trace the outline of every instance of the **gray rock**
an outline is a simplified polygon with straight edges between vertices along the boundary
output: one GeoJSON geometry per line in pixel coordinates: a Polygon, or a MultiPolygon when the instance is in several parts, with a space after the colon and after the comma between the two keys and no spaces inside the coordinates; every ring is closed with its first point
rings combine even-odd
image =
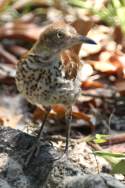
{"type": "Polygon", "coordinates": [[[117,180],[113,177],[111,175],[100,173],[101,174],[93,175],[89,175],[73,177],[69,179],[65,182],[65,188],[125,188],[125,185],[124,185],[117,180]]]}
{"type": "MultiPolygon", "coordinates": [[[[87,172],[85,165],[84,167],[85,161],[83,159],[84,148],[80,146],[80,163],[78,164],[77,160],[79,156],[77,151],[77,155],[73,150],[68,161],[64,156],[62,159],[56,161],[55,158],[59,157],[59,153],[53,148],[53,146],[48,143],[42,143],[41,141],[40,151],[38,156],[33,158],[28,166],[24,166],[24,162],[26,159],[28,150],[34,142],[36,138],[20,131],[13,129],[5,127],[0,127],[0,188],[59,188],[90,188],[124,188],[125,185],[120,182],[110,175],[106,174],[92,175],[89,171],[87,172]],[[76,157],[72,158],[73,151],[76,157]],[[87,176],[86,173],[90,173],[87,176]],[[73,158],[73,160],[70,159],[73,158]]],[[[85,152],[85,157],[87,154],[85,152]]]]}

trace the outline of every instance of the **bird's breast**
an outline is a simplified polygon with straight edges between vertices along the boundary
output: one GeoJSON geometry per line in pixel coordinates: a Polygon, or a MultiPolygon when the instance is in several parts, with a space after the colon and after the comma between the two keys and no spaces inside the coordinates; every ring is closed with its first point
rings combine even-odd
{"type": "Polygon", "coordinates": [[[55,64],[52,66],[35,68],[34,66],[29,66],[28,62],[23,62],[19,64],[17,68],[17,73],[16,80],[17,86],[19,90],[31,103],[36,104],[50,105],[60,103],[66,104],[67,103],[72,103],[78,94],[79,92],[79,86],[80,84],[76,76],[76,79],[68,79],[66,78],[64,70],[61,63],[55,64]]]}

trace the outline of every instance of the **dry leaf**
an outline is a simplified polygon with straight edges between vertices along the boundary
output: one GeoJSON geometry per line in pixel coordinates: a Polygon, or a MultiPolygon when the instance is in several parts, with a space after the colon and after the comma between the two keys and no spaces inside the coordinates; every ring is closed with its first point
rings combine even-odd
{"type": "Polygon", "coordinates": [[[10,0],[0,0],[0,12],[4,10],[4,8],[12,1],[10,0]]]}
{"type": "Polygon", "coordinates": [[[43,120],[45,115],[45,109],[41,108],[41,109],[37,107],[33,113],[33,120],[35,121],[39,120],[43,120]]]}
{"type": "Polygon", "coordinates": [[[0,107],[0,119],[1,119],[4,126],[8,126],[13,128],[17,128],[16,127],[18,123],[22,117],[22,115],[15,115],[10,112],[10,109],[7,109],[3,107],[0,107]]]}
{"type": "Polygon", "coordinates": [[[115,67],[112,63],[108,62],[92,61],[94,62],[91,62],[91,63],[97,71],[101,71],[101,72],[109,74],[113,74],[116,73],[117,69],[117,67],[115,67]]]}
{"type": "Polygon", "coordinates": [[[125,80],[118,80],[120,81],[116,81],[115,86],[117,90],[120,94],[125,95],[125,80]]]}
{"type": "Polygon", "coordinates": [[[61,119],[65,117],[65,109],[63,105],[53,105],[53,110],[55,115],[56,114],[59,120],[60,119],[61,119]]]}
{"type": "Polygon", "coordinates": [[[4,121],[2,117],[0,117],[0,126],[3,126],[4,125],[4,121]]]}
{"type": "MultiPolygon", "coordinates": [[[[60,119],[65,118],[65,107],[63,105],[57,104],[58,105],[53,105],[52,109],[49,115],[50,118],[55,119],[60,119]]],[[[91,118],[86,114],[83,112],[72,112],[72,116],[77,119],[81,119],[89,123],[89,124],[93,124],[91,122],[91,118]]],[[[36,108],[33,114],[33,120],[43,120],[45,115],[45,111],[44,109],[36,108]]]]}
{"type": "Polygon", "coordinates": [[[104,84],[98,81],[91,81],[90,80],[82,82],[81,87],[84,89],[88,89],[99,88],[103,88],[104,86],[104,84]]]}
{"type": "Polygon", "coordinates": [[[29,4],[31,4],[39,7],[43,7],[43,5],[48,6],[49,5],[49,1],[43,0],[16,0],[16,1],[13,6],[13,8],[18,10],[22,9],[29,4]]]}
{"type": "MultiPolygon", "coordinates": [[[[93,24],[93,21],[89,20],[83,20],[79,18],[80,19],[78,19],[72,23],[72,26],[74,26],[78,33],[82,35],[87,35],[87,34],[91,28],[93,24]]],[[[78,54],[79,54],[79,53],[81,46],[82,45],[77,45],[72,48],[75,53],[78,54]]]]}
{"type": "Polygon", "coordinates": [[[107,149],[108,151],[112,152],[121,153],[125,153],[125,143],[120,143],[122,144],[109,145],[107,149]]]}
{"type": "Polygon", "coordinates": [[[114,41],[118,43],[119,44],[121,44],[123,40],[123,33],[120,26],[115,26],[113,35],[114,41]]]}
{"type": "Polygon", "coordinates": [[[16,56],[20,56],[24,55],[27,51],[27,49],[21,46],[17,45],[13,45],[6,47],[8,51],[9,49],[9,53],[10,52],[16,55],[16,56]]]}
{"type": "Polygon", "coordinates": [[[35,42],[38,38],[43,29],[43,28],[40,27],[35,24],[32,23],[32,24],[25,23],[17,21],[13,22],[6,23],[4,26],[3,25],[0,29],[0,39],[8,38],[13,39],[20,39],[25,40],[31,42],[35,42]]]}
{"type": "MultiPolygon", "coordinates": [[[[65,117],[65,109],[63,105],[61,105],[57,104],[59,105],[53,105],[52,109],[49,115],[50,118],[57,119],[61,119],[65,117]]],[[[39,120],[43,120],[46,112],[47,111],[43,108],[36,108],[33,114],[33,120],[36,120],[34,121],[39,120]]]]}
{"type": "Polygon", "coordinates": [[[14,78],[10,76],[5,76],[1,77],[0,75],[0,83],[8,85],[13,85],[15,82],[15,78],[14,78]]]}
{"type": "Polygon", "coordinates": [[[92,62],[93,65],[96,70],[109,74],[116,74],[119,78],[123,78],[124,74],[123,75],[124,67],[123,69],[122,60],[121,62],[120,58],[122,55],[122,53],[118,51],[114,52],[107,50],[103,50],[99,57],[99,61],[92,62]]]}
{"type": "Polygon", "coordinates": [[[0,58],[3,58],[5,61],[6,62],[10,64],[16,65],[18,61],[17,58],[5,50],[3,46],[1,44],[0,46],[0,58]]]}
{"type": "Polygon", "coordinates": [[[91,119],[88,115],[83,112],[72,112],[73,116],[74,117],[78,119],[81,119],[90,123],[91,123],[91,119]]]}

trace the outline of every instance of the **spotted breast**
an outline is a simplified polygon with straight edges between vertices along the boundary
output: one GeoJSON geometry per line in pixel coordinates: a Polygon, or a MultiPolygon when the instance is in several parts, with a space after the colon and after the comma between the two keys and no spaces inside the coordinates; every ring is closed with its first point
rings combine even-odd
{"type": "MultiPolygon", "coordinates": [[[[63,54],[62,61],[58,58],[54,59],[51,63],[46,65],[41,62],[41,60],[36,57],[35,56],[35,60],[32,56],[29,55],[28,58],[23,58],[17,67],[17,72],[16,81],[18,89],[27,100],[31,103],[40,106],[38,105],[42,105],[46,106],[61,103],[65,105],[72,104],[79,93],[80,89],[79,84],[80,86],[80,83],[77,76],[78,72],[75,75],[73,67],[74,67],[76,71],[76,67],[72,66],[73,61],[72,57],[72,61],[68,62],[68,58],[67,54],[63,54]]],[[[76,61],[74,65],[77,65],[76,61]]]]}

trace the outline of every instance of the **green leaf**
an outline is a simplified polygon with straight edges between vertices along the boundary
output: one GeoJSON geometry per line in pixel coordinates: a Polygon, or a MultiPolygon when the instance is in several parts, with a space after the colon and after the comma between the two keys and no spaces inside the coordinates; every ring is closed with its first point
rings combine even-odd
{"type": "Polygon", "coordinates": [[[91,8],[91,4],[83,1],[81,0],[68,0],[68,2],[70,5],[82,8],[90,9],[91,8]]]}
{"type": "Polygon", "coordinates": [[[121,161],[119,162],[113,167],[112,172],[112,173],[116,173],[120,174],[118,173],[123,174],[125,175],[125,159],[121,159],[123,160],[119,160],[121,161]]]}
{"type": "Polygon", "coordinates": [[[98,144],[103,143],[105,143],[106,142],[108,137],[109,137],[109,135],[97,134],[96,135],[94,141],[94,142],[98,144]]]}
{"type": "Polygon", "coordinates": [[[115,153],[104,151],[95,151],[95,155],[96,154],[100,156],[107,156],[119,158],[125,158],[125,153],[115,153]]]}

